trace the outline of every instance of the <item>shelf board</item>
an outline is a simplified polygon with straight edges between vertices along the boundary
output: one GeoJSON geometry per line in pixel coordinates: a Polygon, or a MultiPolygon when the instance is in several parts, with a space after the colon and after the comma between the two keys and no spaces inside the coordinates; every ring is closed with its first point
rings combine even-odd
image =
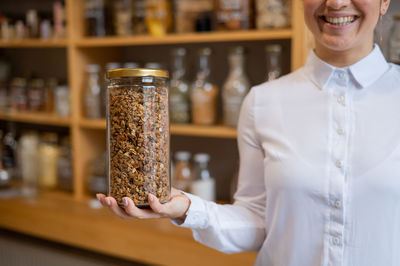
{"type": "Polygon", "coordinates": [[[173,34],[160,37],[148,36],[149,35],[126,37],[106,37],[102,38],[92,37],[86,37],[76,41],[77,47],[98,47],[121,46],[144,45],[156,45],[180,43],[194,43],[217,42],[244,41],[286,39],[290,39],[292,36],[292,29],[284,29],[282,30],[249,30],[243,31],[221,32],[197,33],[173,34]]]}
{"type": "Polygon", "coordinates": [[[0,112],[0,120],[2,120],[20,122],[36,124],[50,125],[59,126],[66,126],[66,127],[70,126],[71,122],[70,118],[62,117],[59,116],[54,114],[50,114],[38,112],[0,112]]]}
{"type": "Polygon", "coordinates": [[[236,138],[237,134],[236,129],[220,125],[206,126],[198,125],[194,125],[174,124],[170,126],[171,134],[175,135],[196,136],[205,137],[228,138],[236,138]]]}
{"type": "Polygon", "coordinates": [[[0,40],[0,48],[62,48],[67,46],[67,40],[65,39],[51,39],[47,40],[37,39],[24,39],[20,40],[0,40]]]}
{"type": "MultiPolygon", "coordinates": [[[[228,138],[236,138],[237,134],[236,129],[220,125],[206,126],[187,124],[172,124],[170,127],[171,134],[174,135],[197,136],[205,137],[228,138]]],[[[93,120],[87,119],[80,119],[80,125],[82,128],[91,129],[106,130],[106,119],[97,119],[93,120]]]]}

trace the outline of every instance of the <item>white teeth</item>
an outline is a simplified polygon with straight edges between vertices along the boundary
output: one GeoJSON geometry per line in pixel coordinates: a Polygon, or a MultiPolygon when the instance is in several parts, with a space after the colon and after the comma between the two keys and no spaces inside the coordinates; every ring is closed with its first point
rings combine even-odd
{"type": "Polygon", "coordinates": [[[343,17],[325,17],[325,19],[328,23],[340,26],[346,25],[352,23],[355,19],[355,17],[353,16],[347,16],[343,17]]]}

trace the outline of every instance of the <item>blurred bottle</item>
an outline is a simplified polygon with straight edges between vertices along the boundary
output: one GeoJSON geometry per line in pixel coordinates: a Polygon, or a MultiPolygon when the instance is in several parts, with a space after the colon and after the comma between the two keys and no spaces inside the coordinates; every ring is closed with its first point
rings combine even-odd
{"type": "Polygon", "coordinates": [[[393,25],[391,29],[390,35],[389,46],[389,61],[394,62],[392,63],[400,64],[400,14],[397,14],[393,16],[393,25]]]}
{"type": "Polygon", "coordinates": [[[200,197],[206,200],[212,201],[216,201],[216,186],[215,179],[211,177],[210,173],[208,169],[208,164],[211,157],[207,154],[203,153],[199,153],[194,156],[194,180],[191,184],[190,191],[191,193],[200,197]]]}
{"type": "Polygon", "coordinates": [[[44,133],[41,138],[38,149],[38,165],[39,169],[38,182],[39,186],[43,188],[55,188],[57,185],[57,164],[59,153],[59,148],[57,144],[58,142],[58,138],[57,134],[53,133],[44,133]]]}
{"type": "Polygon", "coordinates": [[[102,37],[106,35],[105,20],[105,5],[104,0],[85,0],[84,13],[86,28],[86,34],[87,36],[91,36],[102,37]]]}
{"type": "Polygon", "coordinates": [[[45,94],[44,89],[45,91],[44,84],[45,84],[43,79],[42,79],[36,78],[38,79],[32,79],[30,82],[28,92],[28,104],[29,108],[27,108],[31,111],[42,111],[44,108],[44,100],[45,94]]]}
{"type": "Polygon", "coordinates": [[[232,127],[236,127],[238,122],[241,105],[250,87],[250,84],[246,75],[244,67],[244,62],[245,58],[244,53],[244,47],[235,47],[230,49],[229,58],[230,72],[223,86],[222,99],[223,97],[223,120],[225,125],[232,127]]]}
{"type": "Polygon", "coordinates": [[[204,48],[199,51],[199,69],[197,73],[196,78],[191,87],[192,121],[195,124],[207,125],[211,125],[216,123],[217,111],[217,103],[218,89],[216,85],[211,82],[210,77],[211,72],[210,67],[210,57],[212,52],[210,48],[204,48]]]}
{"type": "Polygon", "coordinates": [[[216,11],[218,30],[238,30],[249,29],[252,25],[252,20],[253,22],[252,15],[253,13],[251,0],[216,0],[216,11]]]}
{"type": "Polygon", "coordinates": [[[0,188],[6,188],[10,186],[10,177],[8,171],[5,170],[3,166],[3,160],[2,162],[3,154],[3,132],[4,131],[0,130],[0,188]]]}
{"type": "Polygon", "coordinates": [[[67,135],[67,137],[62,138],[61,142],[60,151],[57,163],[57,180],[58,188],[63,189],[61,190],[72,191],[73,189],[73,179],[72,156],[72,152],[70,139],[67,135]]]}
{"type": "Polygon", "coordinates": [[[102,117],[101,106],[102,98],[101,100],[101,96],[100,73],[100,66],[96,64],[89,64],[86,68],[86,79],[87,77],[84,96],[85,102],[85,112],[87,118],[92,119],[98,119],[102,117]]]}
{"type": "Polygon", "coordinates": [[[132,1],[134,0],[115,0],[113,1],[114,7],[114,17],[113,15],[114,20],[113,24],[115,29],[116,35],[121,36],[128,36],[132,35],[132,26],[133,16],[132,12],[133,10],[132,1]]]}
{"type": "Polygon", "coordinates": [[[0,61],[0,111],[4,111],[3,112],[8,110],[10,106],[9,100],[10,100],[7,83],[9,79],[10,71],[10,66],[7,62],[3,61],[0,61]]]}
{"type": "Polygon", "coordinates": [[[24,78],[17,77],[12,79],[10,86],[11,99],[12,105],[12,110],[15,111],[26,111],[28,108],[28,101],[27,90],[26,85],[27,87],[27,82],[25,78],[24,78]]]}
{"type": "Polygon", "coordinates": [[[18,154],[21,178],[22,178],[23,186],[22,192],[24,196],[35,196],[37,193],[38,166],[38,157],[39,137],[36,131],[27,131],[22,134],[19,140],[18,149],[18,154]]]}
{"type": "Polygon", "coordinates": [[[30,10],[28,10],[26,14],[26,22],[28,30],[29,36],[31,38],[38,38],[39,36],[39,20],[38,15],[36,10],[32,9],[30,10]]]}
{"type": "Polygon", "coordinates": [[[107,182],[107,153],[102,153],[101,155],[93,159],[89,162],[89,167],[88,188],[89,192],[94,196],[96,193],[100,193],[107,194],[108,185],[107,182]]]}
{"type": "Polygon", "coordinates": [[[3,148],[2,149],[2,164],[5,171],[7,171],[10,180],[14,180],[18,179],[17,158],[17,148],[16,131],[16,127],[15,123],[11,122],[10,121],[7,125],[7,129],[6,133],[3,138],[2,141],[3,148]]]}
{"type": "Polygon", "coordinates": [[[276,79],[280,77],[282,73],[281,68],[280,62],[282,47],[279,45],[275,44],[273,45],[268,45],[265,47],[267,64],[267,81],[271,81],[276,79]]]}
{"type": "Polygon", "coordinates": [[[147,28],[145,19],[146,17],[146,0],[134,0],[133,6],[133,34],[138,35],[146,34],[147,32],[147,28]]]}
{"type": "Polygon", "coordinates": [[[172,123],[189,123],[190,119],[190,98],[189,83],[186,81],[185,76],[186,70],[184,62],[186,54],[186,49],[182,48],[178,48],[173,51],[173,68],[172,75],[170,83],[170,93],[169,97],[170,105],[170,115],[172,123]]]}
{"type": "Polygon", "coordinates": [[[55,92],[54,99],[55,107],[56,114],[62,117],[68,117],[70,114],[70,94],[68,86],[64,85],[60,85],[56,87],[55,92]]]}
{"type": "Polygon", "coordinates": [[[54,35],[55,38],[65,38],[66,36],[66,21],[65,16],[66,18],[65,9],[65,8],[62,3],[63,2],[57,1],[53,3],[53,11],[54,35]]]}
{"type": "Polygon", "coordinates": [[[150,35],[155,36],[163,36],[172,31],[172,16],[171,5],[169,0],[146,0],[146,20],[145,18],[147,28],[150,35]]]}
{"type": "Polygon", "coordinates": [[[175,153],[175,159],[172,183],[174,188],[184,191],[189,192],[191,184],[193,180],[192,172],[189,160],[191,156],[190,152],[184,151],[179,151],[175,153]]]}
{"type": "Polygon", "coordinates": [[[58,84],[58,83],[57,79],[53,78],[48,78],[50,79],[46,80],[44,92],[45,96],[43,97],[45,98],[44,103],[44,110],[48,113],[52,113],[54,112],[55,90],[58,84]]]}

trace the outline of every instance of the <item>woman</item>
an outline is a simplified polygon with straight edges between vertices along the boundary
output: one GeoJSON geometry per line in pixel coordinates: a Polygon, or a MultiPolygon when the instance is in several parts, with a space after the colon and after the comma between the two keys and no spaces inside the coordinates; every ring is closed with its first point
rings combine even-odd
{"type": "Polygon", "coordinates": [[[152,210],[139,210],[129,198],[125,200],[125,210],[118,207],[114,199],[103,195],[98,196],[100,201],[118,215],[125,218],[145,218],[168,217],[181,226],[191,228],[197,241],[224,252],[259,251],[255,265],[304,266],[320,265],[389,266],[400,265],[400,68],[386,62],[378,46],[373,44],[373,33],[379,17],[385,14],[391,0],[304,0],[305,20],[316,41],[315,50],[311,52],[304,67],[275,81],[262,84],[253,88],[243,104],[238,131],[238,139],[241,162],[238,188],[233,205],[219,205],[188,194],[183,194],[173,190],[173,197],[169,203],[161,205],[154,196],[148,195],[152,210]]]}

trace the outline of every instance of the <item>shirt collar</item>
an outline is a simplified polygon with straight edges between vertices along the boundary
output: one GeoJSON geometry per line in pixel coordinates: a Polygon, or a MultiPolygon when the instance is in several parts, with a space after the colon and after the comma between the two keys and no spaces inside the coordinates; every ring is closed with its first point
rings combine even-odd
{"type": "Polygon", "coordinates": [[[356,81],[357,81],[361,88],[365,88],[374,82],[379,79],[384,72],[386,72],[389,66],[378,45],[375,44],[372,52],[362,59],[354,64],[348,67],[340,68],[335,67],[325,62],[318,58],[314,51],[312,50],[309,55],[305,65],[306,70],[309,74],[311,79],[320,89],[324,89],[325,86],[329,81],[332,75],[337,69],[350,70],[351,73],[356,81]]]}

